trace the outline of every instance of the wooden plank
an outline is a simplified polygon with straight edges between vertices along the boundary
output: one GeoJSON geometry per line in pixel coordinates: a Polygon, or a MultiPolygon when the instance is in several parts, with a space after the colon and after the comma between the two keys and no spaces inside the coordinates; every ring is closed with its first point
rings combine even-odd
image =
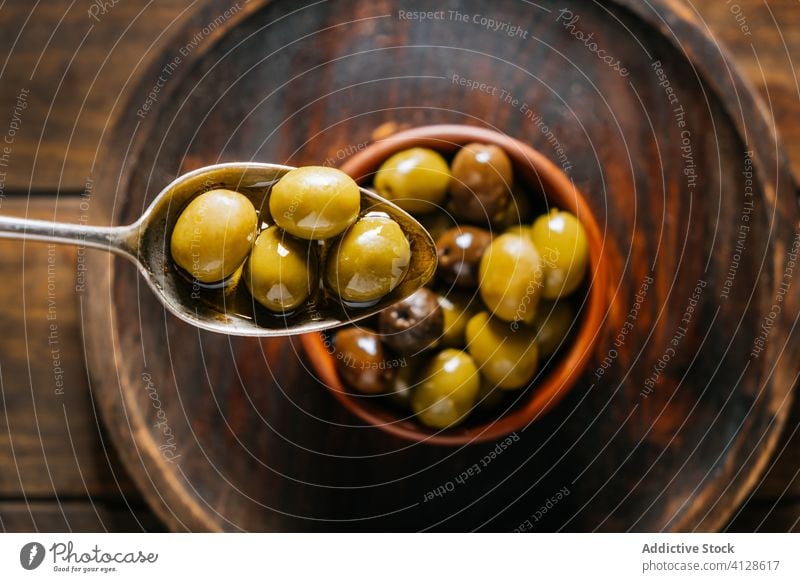
{"type": "Polygon", "coordinates": [[[61,502],[51,501],[38,501],[29,503],[8,501],[0,502],[0,531],[8,533],[15,532],[145,532],[163,532],[163,527],[148,508],[139,501],[135,501],[129,505],[123,502],[115,501],[111,502],[103,501],[70,500],[61,502]]]}
{"type": "MultiPolygon", "coordinates": [[[[0,301],[3,311],[0,321],[0,462],[0,498],[56,495],[79,496],[129,493],[134,490],[104,434],[90,393],[82,345],[81,322],[76,284],[77,250],[73,247],[3,240],[0,244],[0,270],[7,276],[0,290],[0,301]]],[[[38,197],[30,199],[5,199],[0,207],[2,214],[69,221],[81,220],[81,201],[76,198],[61,199],[38,197]]]]}
{"type": "Polygon", "coordinates": [[[0,13],[0,53],[8,57],[0,61],[0,141],[5,136],[15,115],[19,128],[13,138],[5,185],[5,190],[39,190],[56,188],[81,189],[94,164],[101,135],[112,125],[115,113],[124,103],[125,88],[152,55],[158,55],[162,41],[177,27],[176,19],[185,10],[191,11],[198,0],[163,0],[144,2],[96,3],[111,5],[93,18],[89,13],[91,3],[56,0],[35,3],[17,0],[3,3],[0,13]]]}

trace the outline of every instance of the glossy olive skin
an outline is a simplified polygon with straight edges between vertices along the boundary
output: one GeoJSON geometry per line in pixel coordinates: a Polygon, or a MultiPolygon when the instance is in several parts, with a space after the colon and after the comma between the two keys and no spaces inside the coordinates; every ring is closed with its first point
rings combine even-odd
{"type": "Polygon", "coordinates": [[[479,367],[481,376],[492,385],[504,389],[517,389],[527,385],[534,376],[539,364],[538,346],[535,340],[535,330],[522,325],[515,331],[509,323],[490,317],[489,312],[481,312],[468,321],[466,331],[468,352],[479,367]]]}
{"type": "Polygon", "coordinates": [[[247,258],[256,235],[258,217],[254,206],[246,196],[231,190],[218,189],[206,192],[193,199],[178,217],[171,236],[171,255],[176,264],[198,281],[205,283],[212,283],[223,280],[235,272],[247,258]]]}
{"type": "Polygon", "coordinates": [[[467,322],[482,306],[479,298],[450,292],[447,296],[439,295],[438,300],[443,312],[444,328],[441,340],[441,346],[463,348],[466,344],[465,331],[467,322]]]}
{"type": "Polygon", "coordinates": [[[413,392],[411,398],[411,405],[418,418],[423,424],[435,428],[444,428],[453,426],[461,422],[474,404],[480,385],[480,377],[474,362],[470,356],[463,351],[452,349],[445,349],[435,356],[425,369],[421,383],[413,392]]]}
{"type": "Polygon", "coordinates": [[[433,391],[422,391],[419,387],[412,392],[410,403],[412,409],[421,423],[431,428],[442,429],[456,426],[464,420],[470,411],[470,407],[463,404],[447,396],[436,396],[433,391]]]}
{"type": "Polygon", "coordinates": [[[513,181],[513,173],[511,161],[505,151],[494,145],[471,143],[459,150],[452,161],[451,168],[453,178],[450,184],[451,208],[455,215],[467,221],[483,222],[496,220],[502,216],[511,202],[511,188],[513,181]]]}
{"type": "Polygon", "coordinates": [[[360,211],[361,193],[355,181],[339,169],[319,166],[308,166],[294,169],[285,174],[273,187],[269,199],[269,209],[272,217],[276,224],[294,236],[304,239],[318,240],[325,239],[338,235],[355,222],[360,211]]]}
{"type": "Polygon", "coordinates": [[[253,298],[270,311],[278,313],[289,312],[301,306],[308,298],[317,282],[317,259],[312,248],[305,243],[292,237],[274,226],[263,229],[257,238],[245,267],[244,277],[246,286],[253,298]]]}
{"type": "Polygon", "coordinates": [[[573,308],[565,301],[561,301],[554,304],[549,301],[542,301],[538,308],[534,326],[537,330],[536,339],[539,349],[540,358],[546,359],[556,352],[572,328],[575,317],[573,308]]]}
{"type": "Polygon", "coordinates": [[[573,292],[583,280],[588,262],[588,238],[584,228],[573,214],[553,209],[550,213],[541,216],[534,221],[531,233],[531,239],[539,251],[544,262],[545,272],[543,295],[545,299],[557,299],[573,292]]]}
{"type": "Polygon", "coordinates": [[[485,252],[480,265],[479,273],[481,298],[494,315],[506,321],[523,321],[529,324],[535,318],[537,305],[542,294],[543,274],[542,262],[536,248],[528,238],[515,234],[505,233],[494,239],[485,252]]]}
{"type": "Polygon", "coordinates": [[[463,288],[476,287],[478,283],[478,274],[480,262],[486,249],[492,241],[492,235],[488,230],[471,226],[457,226],[447,231],[436,240],[438,262],[437,275],[443,283],[463,288]]]}
{"type": "Polygon", "coordinates": [[[329,289],[348,302],[363,303],[377,300],[391,291],[402,281],[408,269],[411,253],[409,242],[399,225],[388,217],[368,214],[351,226],[336,242],[329,252],[326,261],[325,281],[329,289]]]}
{"type": "Polygon", "coordinates": [[[336,333],[334,341],[334,355],[337,372],[346,385],[363,394],[377,394],[385,392],[392,383],[395,368],[387,364],[383,346],[378,335],[367,329],[353,327],[342,329],[336,333]]]}
{"type": "Polygon", "coordinates": [[[382,311],[379,315],[379,323],[378,328],[382,336],[382,340],[397,353],[403,355],[413,355],[437,344],[444,330],[444,315],[436,294],[427,288],[423,287],[401,301],[382,311]]]}
{"type": "Polygon", "coordinates": [[[447,192],[451,177],[447,161],[437,152],[427,148],[416,147],[394,154],[383,163],[375,176],[373,186],[379,195],[393,202],[406,211],[417,215],[433,212],[441,205],[447,192]]]}

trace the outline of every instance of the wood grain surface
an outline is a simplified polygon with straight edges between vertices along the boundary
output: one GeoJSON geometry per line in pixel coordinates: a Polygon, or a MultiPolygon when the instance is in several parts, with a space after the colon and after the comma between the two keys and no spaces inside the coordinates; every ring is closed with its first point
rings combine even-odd
{"type": "MultiPolygon", "coordinates": [[[[140,72],[147,60],[161,49],[176,25],[198,9],[193,3],[167,1],[138,6],[120,2],[96,23],[88,18],[84,7],[60,2],[39,3],[33,11],[27,2],[6,2],[0,12],[0,24],[19,33],[0,37],[8,56],[0,86],[0,110],[8,121],[20,88],[30,88],[30,99],[13,150],[13,164],[4,183],[1,211],[31,215],[26,198],[16,201],[13,196],[34,191],[77,194],[98,169],[93,168],[104,131],[110,130],[131,85],[130,77],[140,72]],[[52,79],[64,81],[56,87],[52,79]]],[[[5,518],[20,508],[8,509],[26,494],[54,498],[74,496],[136,496],[98,424],[89,391],[79,315],[79,298],[67,292],[75,274],[75,251],[57,249],[59,330],[64,350],[68,381],[62,403],[53,393],[53,376],[46,315],[47,309],[47,246],[24,245],[3,242],[1,255],[9,281],[1,338],[4,343],[1,358],[5,415],[0,420],[0,459],[18,464],[19,468],[0,476],[0,498],[0,515],[6,529],[29,530],[30,522],[5,518]],[[26,275],[27,285],[17,279],[24,263],[26,275]],[[29,313],[26,320],[19,316],[24,301],[29,313]],[[66,421],[64,410],[76,418],[82,422],[66,421]],[[39,366],[36,357],[48,364],[39,366]]],[[[797,138],[798,89],[791,62],[800,54],[800,29],[790,24],[800,22],[800,8],[795,1],[763,2],[745,0],[738,2],[753,32],[746,36],[725,3],[684,3],[686,12],[698,17],[716,39],[723,40],[752,84],[771,106],[795,174],[800,166],[800,142],[797,138]]],[[[797,526],[798,507],[797,452],[798,438],[786,438],[779,448],[782,452],[731,527],[742,531],[752,528],[785,530],[797,526]]],[[[70,212],[65,201],[58,202],[58,218],[81,217],[76,197],[70,212]]],[[[38,500],[28,512],[50,514],[54,506],[38,500]]],[[[52,215],[53,199],[39,198],[41,215],[52,215]]],[[[260,346],[255,353],[284,354],[275,346],[260,346]]],[[[318,503],[338,503],[336,492],[328,492],[318,503]]],[[[337,149],[321,152],[305,151],[306,155],[338,156],[337,149]]],[[[248,405],[231,403],[231,410],[240,415],[248,405]]],[[[114,197],[114,191],[94,194],[114,197]]],[[[790,428],[798,425],[797,412],[790,428]]],[[[186,161],[195,165],[204,158],[186,161]]]]}

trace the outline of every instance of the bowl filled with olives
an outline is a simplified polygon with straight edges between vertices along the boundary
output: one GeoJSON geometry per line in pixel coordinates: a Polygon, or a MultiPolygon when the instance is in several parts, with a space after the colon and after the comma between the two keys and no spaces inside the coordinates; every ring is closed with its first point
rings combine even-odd
{"type": "Polygon", "coordinates": [[[377,141],[345,162],[341,169],[361,184],[411,214],[428,230],[436,244],[438,263],[433,280],[409,296],[359,323],[320,334],[301,336],[315,372],[340,403],[365,422],[404,439],[440,445],[461,445],[500,438],[523,428],[551,409],[577,384],[593,352],[607,310],[602,234],[586,202],[571,180],[547,158],[521,141],[488,129],[458,125],[436,125],[410,129],[377,141]]]}

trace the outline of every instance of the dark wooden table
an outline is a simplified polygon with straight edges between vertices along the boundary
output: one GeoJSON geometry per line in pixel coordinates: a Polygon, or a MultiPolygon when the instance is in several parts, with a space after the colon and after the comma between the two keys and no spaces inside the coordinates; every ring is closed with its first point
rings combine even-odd
{"type": "MultiPolygon", "coordinates": [[[[0,528],[5,531],[163,530],[126,475],[108,439],[91,394],[79,322],[83,308],[74,291],[80,261],[75,248],[0,242],[0,268],[6,280],[0,291],[0,516],[0,528]]],[[[0,133],[8,138],[0,152],[0,213],[76,222],[86,219],[86,196],[109,196],[113,193],[92,191],[99,138],[112,127],[132,81],[184,17],[196,8],[197,2],[175,0],[110,2],[91,4],[55,0],[37,3],[7,0],[0,9],[0,43],[4,57],[0,70],[0,133]]],[[[740,68],[769,105],[796,179],[800,174],[800,85],[792,67],[800,57],[800,2],[792,0],[745,0],[693,3],[675,2],[702,20],[712,36],[727,47],[740,68]]],[[[796,432],[800,415],[798,407],[777,455],[762,481],[728,526],[733,531],[800,531],[800,435],[796,432]]]]}

